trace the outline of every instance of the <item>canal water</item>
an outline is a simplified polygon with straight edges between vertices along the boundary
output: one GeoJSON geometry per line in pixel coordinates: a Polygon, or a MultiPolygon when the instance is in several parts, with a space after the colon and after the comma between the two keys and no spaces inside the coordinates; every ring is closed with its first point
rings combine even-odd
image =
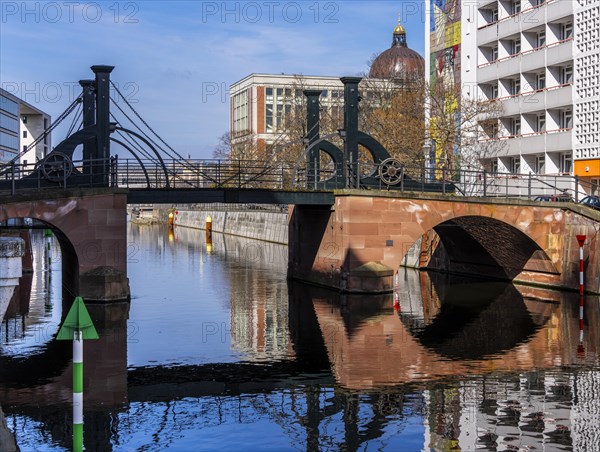
{"type": "MultiPolygon", "coordinates": [[[[205,243],[203,230],[129,225],[128,269],[132,295],[131,303],[87,305],[101,339],[84,341],[85,450],[95,451],[300,450],[389,450],[393,451],[450,450],[600,450],[600,303],[597,297],[586,297],[583,330],[579,329],[579,296],[530,287],[463,279],[400,269],[397,309],[392,295],[372,296],[346,295],[286,281],[287,249],[283,246],[214,234],[212,246],[205,243]]],[[[22,277],[0,331],[0,451],[70,451],[72,427],[72,343],[54,340],[73,295],[62,291],[60,251],[56,240],[33,231],[34,272],[22,277]]]]}

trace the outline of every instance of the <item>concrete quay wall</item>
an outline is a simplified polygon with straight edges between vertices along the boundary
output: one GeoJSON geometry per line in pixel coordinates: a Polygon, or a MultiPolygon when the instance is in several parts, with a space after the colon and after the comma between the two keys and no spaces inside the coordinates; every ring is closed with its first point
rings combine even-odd
{"type": "Polygon", "coordinates": [[[174,215],[174,225],[181,227],[200,229],[206,229],[206,219],[209,215],[212,220],[212,231],[227,234],[263,241],[288,245],[288,212],[236,211],[187,210],[177,209],[174,215]]]}

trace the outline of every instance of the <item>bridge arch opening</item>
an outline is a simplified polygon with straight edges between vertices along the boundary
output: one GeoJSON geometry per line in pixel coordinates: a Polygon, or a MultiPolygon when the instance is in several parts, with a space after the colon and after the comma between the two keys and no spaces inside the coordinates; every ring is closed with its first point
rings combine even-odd
{"type": "Polygon", "coordinates": [[[511,281],[524,271],[556,275],[560,274],[549,257],[539,244],[515,226],[493,218],[478,216],[461,216],[437,224],[416,241],[407,256],[418,256],[418,267],[461,275],[467,275],[511,281]]]}
{"type": "Polygon", "coordinates": [[[32,230],[50,230],[53,234],[58,242],[60,250],[60,256],[63,290],[75,297],[79,290],[79,259],[74,245],[64,232],[57,226],[45,220],[39,218],[25,217],[16,217],[0,218],[0,231],[5,230],[27,231],[32,230]]]}

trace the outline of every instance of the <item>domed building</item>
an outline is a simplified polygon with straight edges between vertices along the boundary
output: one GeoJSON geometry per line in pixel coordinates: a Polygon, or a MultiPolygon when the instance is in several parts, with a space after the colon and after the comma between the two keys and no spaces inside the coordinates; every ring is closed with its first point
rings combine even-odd
{"type": "MultiPolygon", "coordinates": [[[[294,111],[304,98],[303,89],[321,89],[320,102],[322,109],[328,112],[328,116],[339,122],[343,121],[343,110],[344,88],[339,76],[314,76],[282,73],[276,74],[253,73],[230,85],[230,131],[231,149],[234,149],[234,155],[247,155],[249,149],[261,155],[272,144],[281,141],[281,136],[286,130],[286,117],[294,111]]],[[[366,97],[376,99],[377,94],[388,93],[387,89],[390,81],[392,90],[399,89],[409,89],[410,86],[423,80],[425,63],[423,57],[407,46],[407,38],[405,28],[399,22],[393,31],[393,38],[391,47],[380,54],[372,63],[368,77],[373,79],[371,85],[366,79],[361,88],[366,97]]],[[[364,101],[365,111],[368,103],[364,101]]]]}
{"type": "Polygon", "coordinates": [[[393,32],[393,38],[391,47],[380,54],[376,57],[371,66],[369,74],[369,78],[390,79],[400,84],[410,84],[419,81],[424,77],[425,65],[423,57],[419,53],[407,47],[406,31],[399,21],[393,32]]]}

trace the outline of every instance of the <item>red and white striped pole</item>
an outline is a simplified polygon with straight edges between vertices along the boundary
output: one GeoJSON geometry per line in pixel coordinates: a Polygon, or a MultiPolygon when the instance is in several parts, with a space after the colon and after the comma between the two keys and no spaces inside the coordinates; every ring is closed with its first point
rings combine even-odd
{"type": "Polygon", "coordinates": [[[579,280],[580,284],[580,292],[579,315],[579,324],[580,334],[578,352],[583,352],[584,321],[583,319],[584,305],[584,295],[585,291],[584,280],[584,252],[583,247],[586,239],[586,235],[577,235],[576,237],[580,248],[579,257],[579,270],[580,276],[579,280]]]}
{"type": "Polygon", "coordinates": [[[583,295],[585,290],[584,285],[584,252],[583,247],[586,239],[586,235],[576,235],[577,240],[580,248],[579,256],[580,256],[579,262],[580,282],[580,295],[583,295]]]}
{"type": "Polygon", "coordinates": [[[394,275],[394,295],[393,306],[394,310],[398,310],[400,309],[399,296],[399,276],[398,271],[397,269],[394,275]]]}

